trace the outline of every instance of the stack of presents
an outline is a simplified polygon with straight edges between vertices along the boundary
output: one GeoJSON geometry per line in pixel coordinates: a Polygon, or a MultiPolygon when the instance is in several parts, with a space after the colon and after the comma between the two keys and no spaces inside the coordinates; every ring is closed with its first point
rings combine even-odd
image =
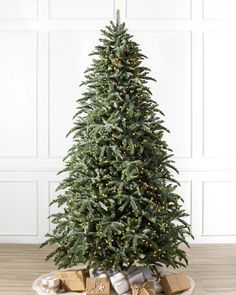
{"type": "Polygon", "coordinates": [[[82,268],[59,271],[53,275],[43,279],[42,286],[46,294],[60,294],[66,292],[86,292],[86,295],[125,295],[129,294],[134,295],[151,295],[162,294],[171,295],[180,293],[189,289],[190,285],[189,280],[183,272],[172,274],[161,274],[158,280],[145,268],[141,266],[133,266],[126,272],[119,272],[99,270],[90,274],[87,270],[82,268]]]}

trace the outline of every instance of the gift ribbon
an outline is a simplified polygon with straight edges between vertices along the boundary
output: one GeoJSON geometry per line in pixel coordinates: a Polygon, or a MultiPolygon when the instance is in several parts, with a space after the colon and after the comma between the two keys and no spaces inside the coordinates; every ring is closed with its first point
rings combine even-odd
{"type": "Polygon", "coordinates": [[[104,292],[105,288],[105,285],[103,283],[99,282],[99,279],[93,278],[95,279],[94,286],[94,287],[89,290],[88,293],[93,294],[101,293],[104,292]]]}
{"type": "Polygon", "coordinates": [[[148,280],[141,284],[135,284],[135,283],[131,285],[133,292],[133,294],[131,295],[149,295],[148,289],[147,285],[151,282],[153,282],[156,280],[154,279],[148,279],[148,280]]]}

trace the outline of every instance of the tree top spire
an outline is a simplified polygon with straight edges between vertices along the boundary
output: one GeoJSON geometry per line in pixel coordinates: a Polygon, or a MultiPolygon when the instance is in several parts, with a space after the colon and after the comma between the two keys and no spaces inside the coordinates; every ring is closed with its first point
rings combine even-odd
{"type": "Polygon", "coordinates": [[[116,23],[119,24],[120,24],[120,11],[118,8],[116,11],[116,23]]]}

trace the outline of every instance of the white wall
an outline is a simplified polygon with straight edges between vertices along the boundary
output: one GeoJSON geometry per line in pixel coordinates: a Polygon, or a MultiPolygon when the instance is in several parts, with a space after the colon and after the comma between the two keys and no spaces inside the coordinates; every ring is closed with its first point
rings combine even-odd
{"type": "Polygon", "coordinates": [[[167,139],[176,156],[176,165],[180,171],[179,179],[182,185],[179,190],[184,196],[186,209],[191,215],[188,219],[192,226],[192,231],[196,238],[194,242],[236,242],[236,216],[234,211],[236,206],[236,110],[236,1],[224,0],[116,0],[0,0],[0,134],[1,138],[0,151],[0,242],[9,242],[36,243],[41,242],[50,225],[47,219],[49,212],[48,203],[55,195],[55,188],[59,180],[55,173],[63,167],[62,158],[70,145],[70,141],[65,139],[65,135],[72,125],[72,117],[75,111],[75,101],[80,94],[79,84],[83,77],[83,72],[90,63],[88,54],[97,42],[99,31],[114,15],[115,9],[120,8],[122,17],[149,59],[145,62],[152,69],[152,74],[159,82],[151,87],[154,94],[166,116],[166,126],[172,131],[167,139]]]}

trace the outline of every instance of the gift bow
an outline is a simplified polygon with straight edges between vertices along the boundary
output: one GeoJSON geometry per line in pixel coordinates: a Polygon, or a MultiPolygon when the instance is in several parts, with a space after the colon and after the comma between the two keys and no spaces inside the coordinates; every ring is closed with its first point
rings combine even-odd
{"type": "Polygon", "coordinates": [[[148,280],[141,284],[137,284],[133,283],[131,286],[133,291],[133,294],[131,295],[150,295],[148,291],[149,288],[148,285],[150,282],[154,282],[156,280],[154,279],[148,279],[148,280]]]}

